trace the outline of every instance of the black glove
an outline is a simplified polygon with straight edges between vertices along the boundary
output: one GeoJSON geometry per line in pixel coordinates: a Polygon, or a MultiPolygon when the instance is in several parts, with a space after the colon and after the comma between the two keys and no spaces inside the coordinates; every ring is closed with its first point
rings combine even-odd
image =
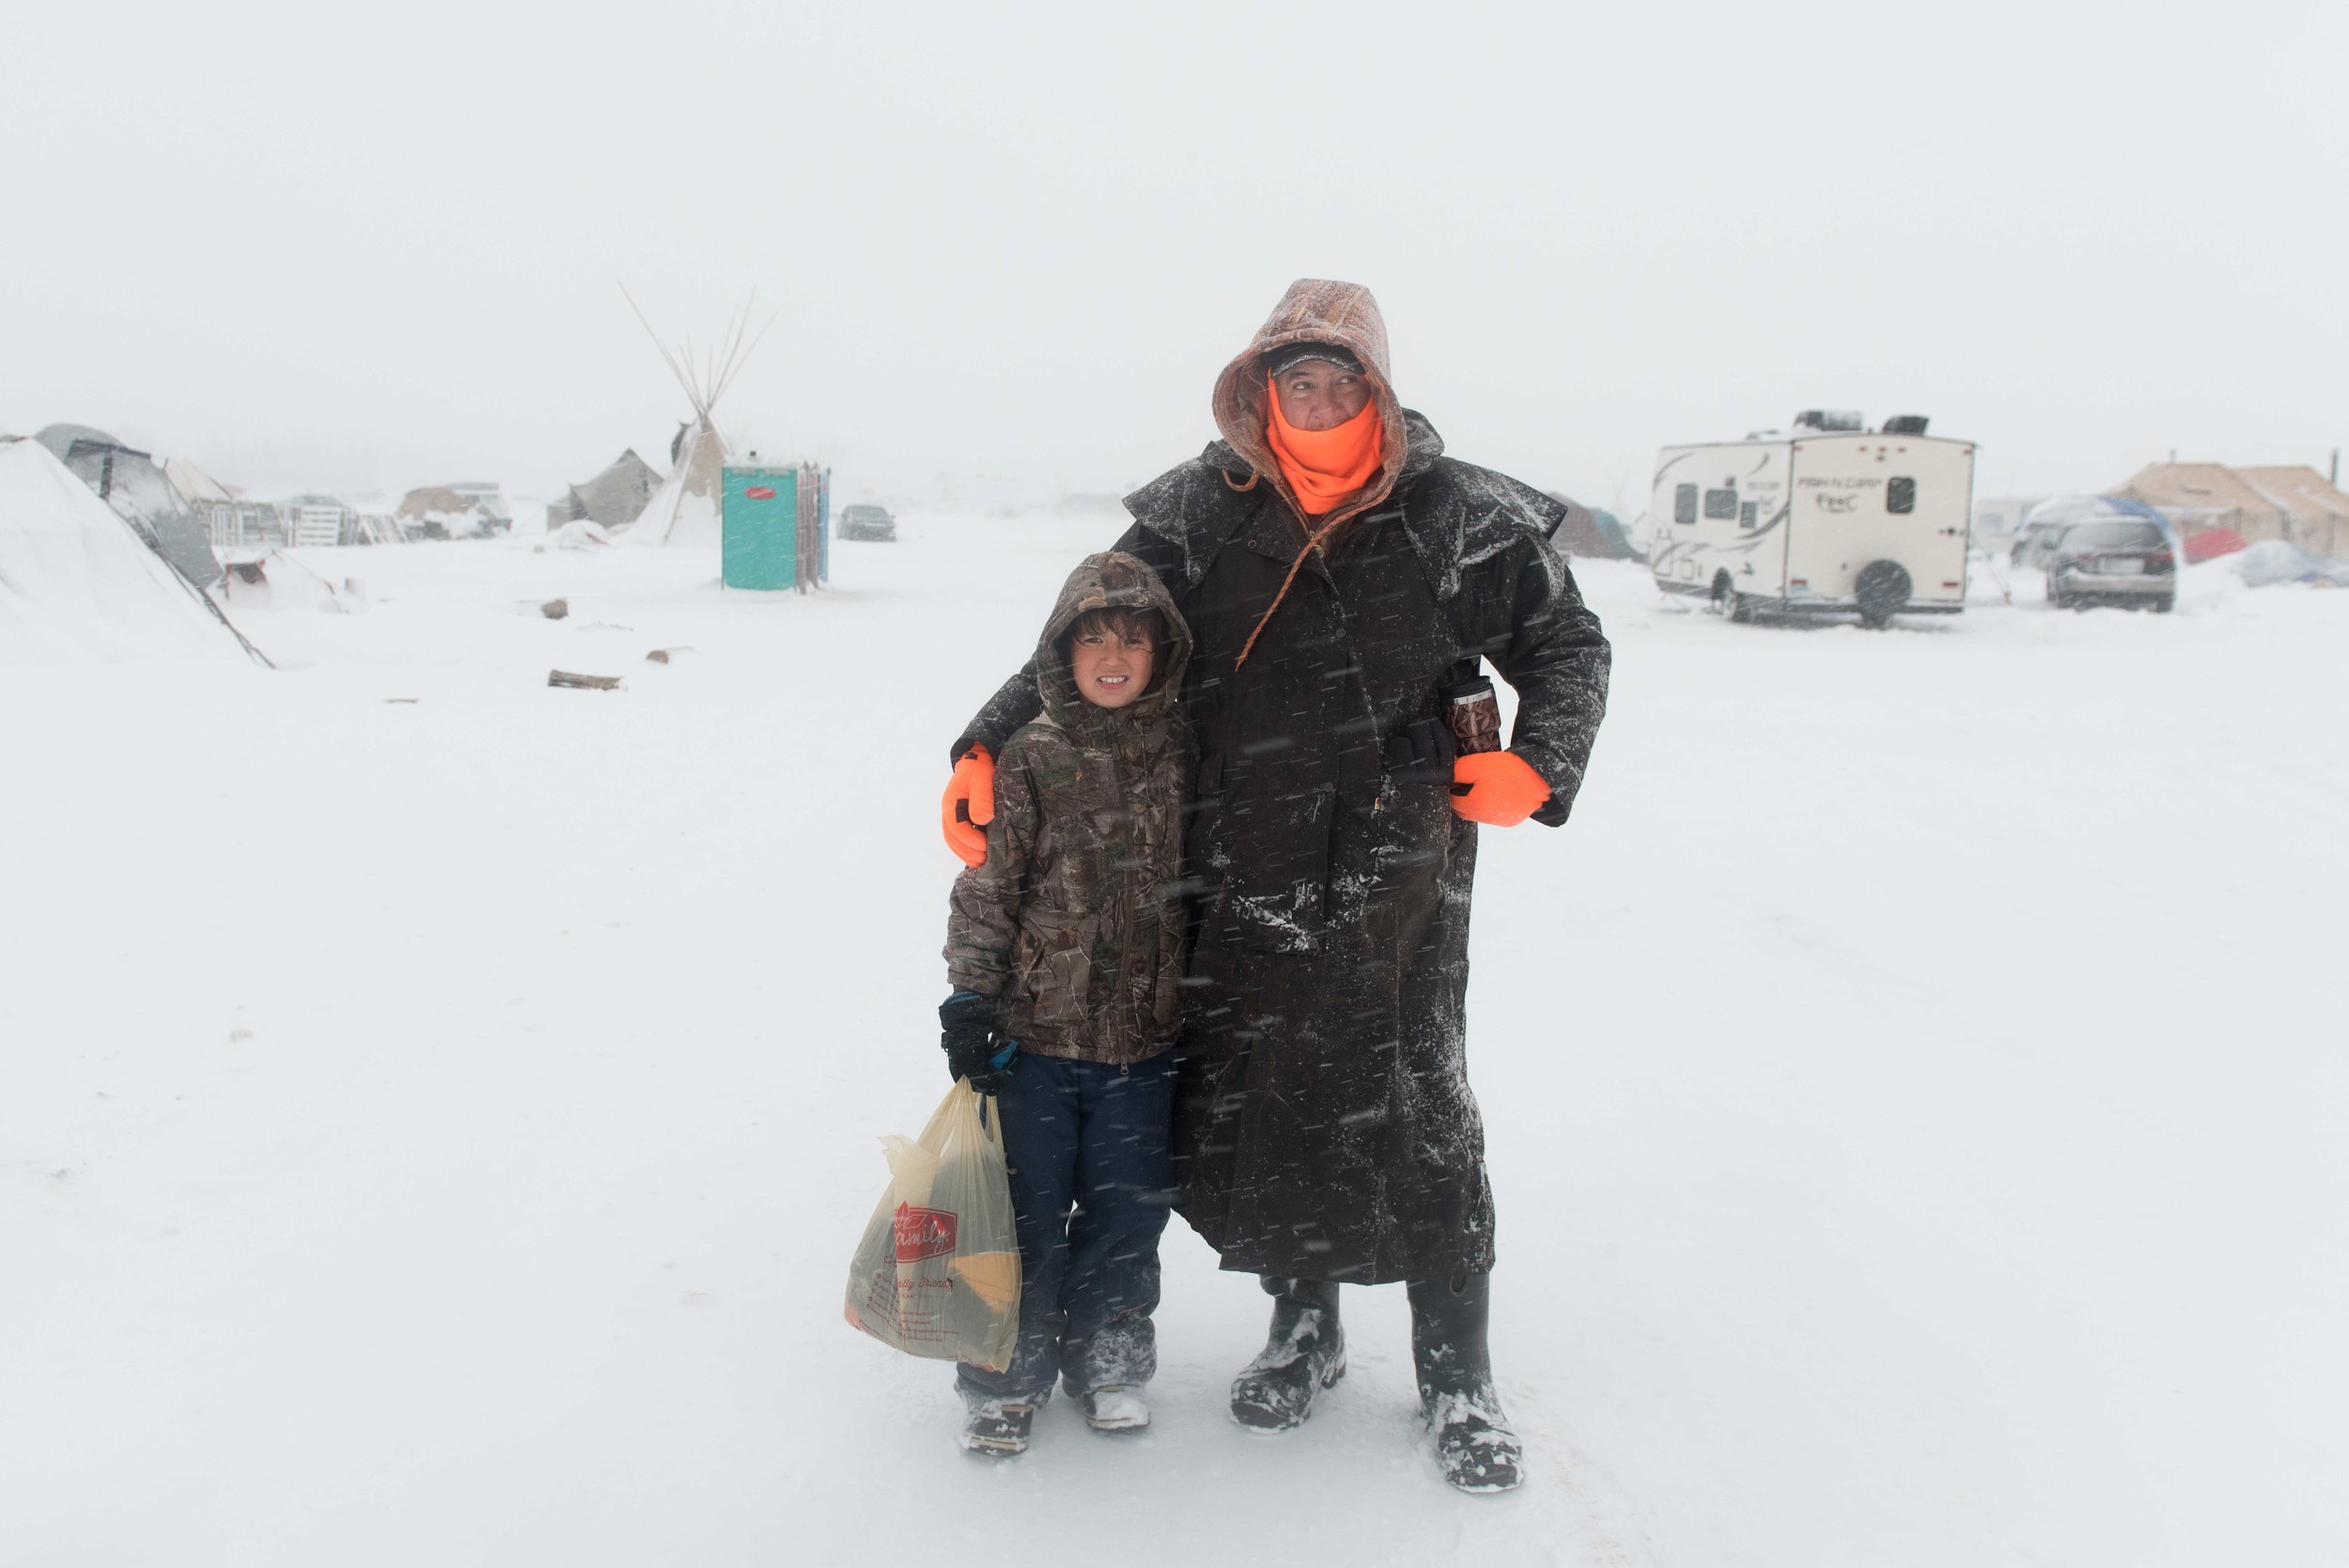
{"type": "Polygon", "coordinates": [[[1009,1079],[1012,1058],[1017,1054],[1017,1043],[998,1039],[995,1029],[995,1002],[972,992],[957,990],[941,1006],[941,1042],[953,1079],[967,1079],[974,1090],[987,1094],[1000,1094],[1009,1079]]]}

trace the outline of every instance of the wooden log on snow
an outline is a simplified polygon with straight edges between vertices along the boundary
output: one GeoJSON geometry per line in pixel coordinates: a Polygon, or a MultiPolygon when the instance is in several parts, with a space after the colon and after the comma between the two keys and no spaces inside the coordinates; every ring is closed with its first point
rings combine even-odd
{"type": "Polygon", "coordinates": [[[553,670],[550,674],[548,683],[549,687],[607,691],[622,689],[623,685],[621,677],[598,675],[553,670]]]}

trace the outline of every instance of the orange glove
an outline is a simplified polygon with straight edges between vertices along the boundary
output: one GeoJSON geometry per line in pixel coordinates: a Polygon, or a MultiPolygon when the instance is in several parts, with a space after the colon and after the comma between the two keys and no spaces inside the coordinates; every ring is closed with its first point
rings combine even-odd
{"type": "Polygon", "coordinates": [[[1470,753],[1456,757],[1451,804],[1456,815],[1474,822],[1503,827],[1518,825],[1548,800],[1552,789],[1529,764],[1512,752],[1470,753]]]}
{"type": "Polygon", "coordinates": [[[977,867],[988,858],[985,827],[994,815],[994,761],[983,746],[973,745],[957,760],[941,800],[942,829],[947,846],[969,866],[977,867]]]}

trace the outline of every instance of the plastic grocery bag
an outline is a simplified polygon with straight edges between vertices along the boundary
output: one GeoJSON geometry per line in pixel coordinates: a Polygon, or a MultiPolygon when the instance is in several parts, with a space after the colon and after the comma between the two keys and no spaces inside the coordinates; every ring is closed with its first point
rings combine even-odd
{"type": "Polygon", "coordinates": [[[892,1176],[853,1258],[844,1312],[849,1325],[913,1356],[966,1361],[997,1372],[1008,1370],[1018,1331],[1020,1268],[1000,1120],[994,1103],[957,1080],[916,1141],[894,1136],[882,1140],[892,1176]]]}

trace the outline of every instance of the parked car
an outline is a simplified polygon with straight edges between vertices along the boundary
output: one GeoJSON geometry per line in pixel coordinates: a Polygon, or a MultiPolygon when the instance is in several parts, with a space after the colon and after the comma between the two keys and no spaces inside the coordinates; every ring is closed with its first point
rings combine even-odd
{"type": "Polygon", "coordinates": [[[2019,567],[2044,567],[2048,547],[2073,523],[2071,520],[2059,519],[2053,520],[2027,521],[2015,536],[2010,554],[2011,563],[2019,567]]]}
{"type": "Polygon", "coordinates": [[[853,504],[843,508],[838,522],[837,536],[845,540],[855,540],[887,542],[896,538],[894,517],[881,505],[868,504],[853,504]]]}
{"type": "Polygon", "coordinates": [[[2118,520],[2076,523],[2064,529],[2042,547],[2041,563],[2046,574],[2047,602],[2054,608],[2081,608],[2099,601],[2168,612],[2174,608],[2177,567],[2174,552],[2160,525],[2151,520],[2118,520]]]}

